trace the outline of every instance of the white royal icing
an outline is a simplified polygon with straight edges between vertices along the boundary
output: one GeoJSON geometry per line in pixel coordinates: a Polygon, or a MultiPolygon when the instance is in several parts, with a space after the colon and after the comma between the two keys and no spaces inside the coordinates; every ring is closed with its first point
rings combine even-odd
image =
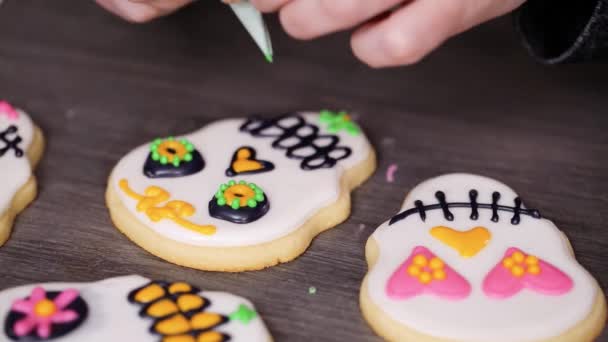
{"type": "Polygon", "coordinates": [[[319,126],[320,134],[335,134],[341,139],[339,144],[353,149],[350,157],[339,161],[335,167],[308,171],[300,169],[301,160],[289,159],[283,150],[271,147],[274,137],[254,137],[250,133],[238,131],[246,119],[231,119],[214,122],[191,134],[184,135],[200,152],[206,163],[205,169],[195,174],[176,178],[147,178],[143,172],[143,166],[150,152],[148,143],[139,147],[131,152],[118,163],[111,176],[110,183],[121,198],[122,202],[137,219],[156,232],[170,239],[183,243],[200,246],[240,246],[253,245],[275,240],[286,235],[300,227],[320,209],[335,202],[340,194],[340,180],[346,170],[362,162],[368,157],[371,150],[369,142],[363,133],[355,136],[344,131],[329,133],[324,124],[319,123],[319,115],[315,113],[307,113],[303,115],[308,123],[319,126]],[[232,179],[253,182],[262,188],[270,202],[270,209],[267,214],[258,220],[247,224],[237,224],[209,216],[208,204],[220,185],[232,179]],[[169,220],[154,222],[144,213],[136,211],[137,201],[127,196],[118,186],[120,179],[127,179],[131,189],[142,194],[145,188],[152,185],[162,187],[172,195],[172,199],[182,200],[193,204],[197,212],[187,220],[199,224],[209,224],[217,227],[217,232],[213,235],[205,235],[190,231],[169,220]],[[276,168],[269,172],[231,177],[224,175],[235,152],[240,146],[252,146],[257,152],[257,158],[272,162],[276,168]]]}
{"type": "MultiPolygon", "coordinates": [[[[435,337],[471,341],[525,341],[542,339],[557,336],[581,322],[591,311],[598,294],[598,288],[595,281],[570,253],[569,245],[563,234],[551,221],[522,215],[519,225],[511,225],[512,212],[499,212],[499,222],[491,222],[492,210],[479,210],[479,220],[470,220],[471,208],[449,208],[455,217],[453,221],[446,220],[441,209],[426,212],[426,222],[417,213],[390,226],[388,221],[382,224],[371,237],[379,246],[379,255],[376,263],[368,273],[368,292],[372,302],[393,319],[412,329],[435,337]],[[489,298],[482,292],[483,279],[502,258],[508,247],[515,247],[545,260],[561,270],[573,280],[574,286],[568,293],[557,296],[544,295],[525,289],[510,298],[501,300],[489,298]],[[386,291],[387,281],[399,266],[405,261],[416,246],[425,246],[443,260],[470,283],[472,290],[469,296],[462,300],[447,300],[428,294],[398,300],[389,298],[386,291]],[[431,236],[429,230],[436,226],[446,226],[456,230],[465,231],[478,226],[486,227],[491,233],[491,239],[487,246],[471,258],[462,258],[457,251],[431,236]]],[[[492,203],[492,193],[497,190],[501,195],[499,205],[513,206],[516,193],[507,186],[489,178],[467,174],[451,174],[438,177],[422,183],[409,193],[401,210],[414,208],[416,199],[426,204],[434,204],[438,202],[434,195],[438,191],[444,191],[448,202],[469,202],[469,190],[476,189],[479,194],[477,201],[481,203],[492,203]]]]}
{"type": "MultiPolygon", "coordinates": [[[[12,119],[0,112],[0,132],[2,132],[12,125],[18,128],[17,134],[22,138],[22,142],[18,146],[23,150],[24,154],[22,157],[16,157],[14,151],[10,150],[0,158],[0,217],[8,209],[14,196],[28,181],[32,173],[32,169],[26,154],[32,142],[34,134],[34,126],[30,118],[25,112],[18,110],[19,115],[17,119],[12,119]]],[[[0,139],[0,150],[7,145],[0,139]]],[[[13,140],[15,134],[11,134],[8,137],[13,140]]]]}
{"type": "MultiPolygon", "coordinates": [[[[133,275],[108,279],[92,283],[61,283],[33,284],[10,289],[0,292],[0,314],[4,323],[5,315],[9,313],[14,300],[28,298],[34,287],[41,286],[46,291],[56,291],[60,292],[67,289],[77,289],[80,293],[80,297],[86,302],[88,309],[88,316],[81,325],[66,335],[53,339],[53,341],[68,342],[146,341],[155,342],[160,340],[160,336],[152,334],[149,330],[153,323],[152,319],[139,316],[141,306],[128,302],[128,296],[131,291],[148,284],[150,280],[140,276],[133,275]]],[[[239,321],[230,321],[212,330],[230,335],[232,341],[271,342],[271,336],[258,312],[255,317],[246,324],[239,321]]],[[[229,293],[203,291],[198,294],[208,299],[212,304],[203,311],[228,316],[242,304],[255,311],[252,303],[246,299],[229,293]]],[[[8,338],[0,331],[0,340],[4,342],[8,338]]]]}

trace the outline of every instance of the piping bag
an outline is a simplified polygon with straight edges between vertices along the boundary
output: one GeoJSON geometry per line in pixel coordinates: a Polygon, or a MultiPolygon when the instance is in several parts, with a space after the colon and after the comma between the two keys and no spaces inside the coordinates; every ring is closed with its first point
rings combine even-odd
{"type": "Polygon", "coordinates": [[[273,50],[270,35],[264,21],[262,14],[247,0],[221,0],[229,6],[230,6],[233,11],[247,30],[263,53],[266,59],[269,63],[273,63],[273,50]]]}

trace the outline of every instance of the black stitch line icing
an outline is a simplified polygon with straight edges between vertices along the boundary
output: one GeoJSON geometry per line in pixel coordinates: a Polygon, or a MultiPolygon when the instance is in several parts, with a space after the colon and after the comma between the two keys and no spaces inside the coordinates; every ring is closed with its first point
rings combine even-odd
{"type": "Polygon", "coordinates": [[[14,150],[15,156],[19,158],[23,157],[24,152],[18,145],[22,142],[22,138],[17,134],[18,128],[14,125],[10,125],[5,131],[0,132],[0,140],[6,145],[2,148],[0,148],[0,157],[3,157],[10,149],[14,150]],[[8,135],[10,134],[16,134],[15,138],[13,140],[9,140],[8,135]]]}
{"type": "Polygon", "coordinates": [[[435,196],[439,202],[445,218],[449,221],[453,221],[454,217],[452,213],[449,210],[446,200],[445,193],[441,191],[436,191],[435,196]]]}
{"type": "Polygon", "coordinates": [[[537,209],[522,209],[522,200],[518,197],[514,199],[515,207],[501,205],[497,205],[500,198],[500,193],[496,192],[493,193],[493,203],[478,203],[476,199],[478,194],[476,190],[471,190],[469,194],[470,202],[447,202],[444,193],[439,190],[435,195],[440,203],[423,206],[422,201],[418,200],[414,202],[415,207],[401,212],[391,218],[388,225],[391,225],[405,219],[411,215],[415,214],[419,214],[423,222],[427,219],[426,211],[442,209],[445,219],[451,221],[455,218],[448,208],[471,208],[471,219],[478,219],[478,209],[490,209],[493,213],[491,221],[498,222],[499,218],[498,211],[515,213],[510,221],[514,225],[518,225],[521,221],[520,217],[523,215],[538,219],[543,218],[537,209]]]}
{"type": "Polygon", "coordinates": [[[323,168],[331,168],[335,166],[338,161],[348,158],[352,154],[352,150],[348,147],[344,146],[339,146],[340,138],[336,135],[320,135],[318,126],[307,123],[305,119],[295,113],[291,113],[272,119],[265,119],[254,117],[250,118],[240,127],[240,131],[249,133],[255,137],[269,137],[276,138],[272,143],[272,147],[278,149],[286,150],[286,157],[293,159],[302,160],[300,167],[304,170],[315,170],[323,168]],[[308,148],[312,148],[314,153],[304,156],[297,153],[308,148]],[[314,142],[320,140],[330,139],[329,144],[324,144],[324,146],[320,146],[314,142]],[[308,129],[312,132],[303,136],[297,133],[303,129],[308,129]],[[284,142],[293,138],[297,139],[297,143],[288,145],[284,142]],[[296,124],[285,126],[286,120],[296,120],[296,124]],[[273,129],[278,129],[281,133],[267,133],[273,129]],[[341,153],[340,157],[332,157],[331,153],[341,153]]]}
{"type": "Polygon", "coordinates": [[[478,194],[477,190],[472,189],[469,193],[469,196],[471,204],[471,213],[470,217],[472,220],[476,220],[479,218],[478,205],[477,200],[478,194]]]}
{"type": "Polygon", "coordinates": [[[492,211],[492,215],[491,219],[493,222],[497,222],[499,221],[498,210],[498,200],[499,202],[501,196],[499,192],[493,192],[492,197],[492,206],[491,204],[492,211]]]}
{"type": "Polygon", "coordinates": [[[424,222],[426,219],[426,210],[421,200],[416,200],[414,204],[415,204],[416,208],[417,208],[421,218],[424,222]]]}

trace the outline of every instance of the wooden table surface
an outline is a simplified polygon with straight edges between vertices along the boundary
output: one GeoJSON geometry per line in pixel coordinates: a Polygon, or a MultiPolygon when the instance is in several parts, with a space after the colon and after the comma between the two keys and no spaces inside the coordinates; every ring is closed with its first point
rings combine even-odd
{"type": "Polygon", "coordinates": [[[227,8],[207,0],[166,19],[140,26],[122,22],[96,7],[92,1],[58,0],[8,0],[0,9],[0,96],[28,110],[47,135],[48,147],[37,173],[40,185],[39,198],[17,218],[12,237],[0,251],[0,289],[33,282],[60,281],[93,281],[109,277],[136,273],[152,278],[189,281],[206,289],[233,291],[254,301],[278,341],[379,341],[367,326],[358,310],[358,290],[366,269],[363,245],[377,226],[396,212],[406,192],[419,182],[442,173],[457,171],[478,173],[499,179],[514,187],[528,203],[556,222],[570,239],[580,262],[597,278],[604,289],[608,287],[608,144],[608,65],[540,66],[525,53],[508,19],[493,22],[453,40],[418,66],[376,72],[357,62],[348,50],[348,35],[342,34],[307,43],[290,40],[281,30],[275,18],[269,19],[276,50],[276,63],[269,66],[227,8]],[[134,147],[157,136],[186,133],[220,118],[242,116],[255,112],[280,113],[290,110],[319,108],[348,109],[356,115],[379,152],[379,168],[374,177],[354,193],[352,216],[343,224],[317,237],[307,252],[294,261],[262,271],[231,274],[203,272],[175,266],[152,256],[129,241],[112,226],[104,202],[106,178],[117,160],[134,147]],[[393,162],[399,166],[394,185],[385,181],[386,168],[393,162]],[[311,286],[317,287],[316,295],[308,294],[311,286]]]}

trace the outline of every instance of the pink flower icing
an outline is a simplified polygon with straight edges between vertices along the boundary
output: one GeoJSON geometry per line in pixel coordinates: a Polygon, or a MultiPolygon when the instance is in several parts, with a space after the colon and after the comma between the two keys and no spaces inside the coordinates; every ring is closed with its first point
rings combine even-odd
{"type": "Polygon", "coordinates": [[[390,278],[386,287],[386,292],[389,297],[393,299],[407,299],[424,294],[431,294],[445,299],[454,300],[458,300],[466,298],[471,293],[471,287],[468,281],[441,260],[427,248],[420,246],[416,246],[405,262],[400,265],[390,278]],[[427,262],[427,266],[416,266],[415,262],[415,258],[420,258],[422,255],[427,262]],[[420,271],[428,273],[432,275],[432,279],[425,281],[419,274],[412,275],[420,271]],[[431,260],[435,260],[437,264],[441,264],[441,267],[431,268],[431,260]],[[432,273],[440,269],[444,273],[432,273]],[[414,266],[414,270],[410,269],[414,266]]]}
{"type": "Polygon", "coordinates": [[[516,294],[523,289],[526,288],[542,294],[555,296],[564,294],[570,291],[573,286],[573,282],[570,277],[554,266],[538,258],[526,254],[517,248],[511,247],[506,252],[503,258],[488,274],[485,278],[483,284],[483,290],[486,295],[498,299],[506,299],[516,294]],[[516,253],[522,254],[526,261],[519,263],[513,260],[516,253]],[[512,268],[514,263],[520,267],[523,271],[513,272],[512,268]],[[531,258],[531,262],[528,262],[528,258],[531,258]]]}
{"type": "Polygon", "coordinates": [[[16,300],[13,304],[11,310],[27,315],[24,318],[16,322],[13,327],[13,331],[16,336],[21,337],[28,335],[35,329],[38,337],[45,339],[51,336],[52,324],[68,323],[78,319],[79,315],[74,310],[64,309],[73,302],[79,296],[79,292],[73,289],[69,289],[62,292],[53,300],[51,301],[46,298],[46,293],[44,289],[40,287],[36,287],[32,291],[28,299],[16,300]],[[45,305],[45,309],[40,307],[45,305]],[[51,306],[52,310],[47,309],[51,306]]]}
{"type": "Polygon", "coordinates": [[[9,119],[13,120],[17,120],[19,116],[18,112],[16,111],[14,107],[7,102],[5,101],[0,101],[0,115],[5,114],[9,119]]]}

